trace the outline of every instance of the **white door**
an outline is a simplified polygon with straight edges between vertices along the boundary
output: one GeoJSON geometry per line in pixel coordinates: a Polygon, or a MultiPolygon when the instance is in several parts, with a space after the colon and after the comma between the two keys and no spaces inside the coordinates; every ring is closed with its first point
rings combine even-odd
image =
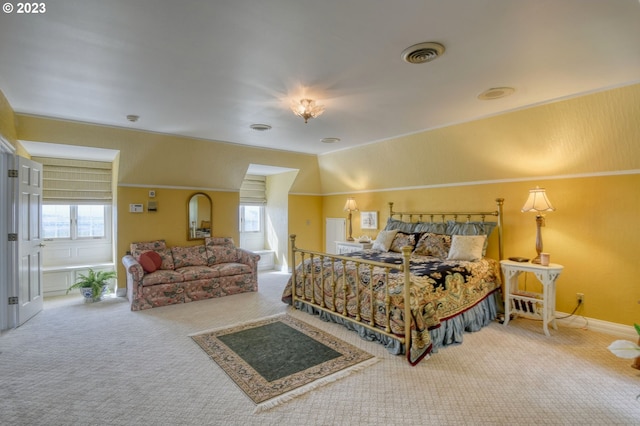
{"type": "Polygon", "coordinates": [[[338,254],[335,241],[344,241],[346,238],[346,219],[340,218],[326,218],[325,235],[325,251],[330,254],[338,254]]]}
{"type": "Polygon", "coordinates": [[[43,307],[42,262],[41,214],[42,198],[42,165],[30,160],[18,156],[17,166],[18,174],[16,192],[17,196],[16,205],[17,212],[16,221],[18,252],[17,266],[18,286],[16,293],[17,297],[17,326],[21,325],[41,311],[43,307]]]}

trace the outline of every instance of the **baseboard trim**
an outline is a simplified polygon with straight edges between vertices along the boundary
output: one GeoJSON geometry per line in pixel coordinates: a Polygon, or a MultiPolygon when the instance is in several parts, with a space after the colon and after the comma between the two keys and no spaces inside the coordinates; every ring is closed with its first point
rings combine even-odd
{"type": "Polygon", "coordinates": [[[630,340],[634,342],[638,339],[638,336],[633,325],[625,325],[577,315],[566,318],[569,314],[561,312],[556,312],[556,317],[561,319],[557,319],[558,325],[568,327],[581,328],[615,336],[621,338],[630,340]]]}

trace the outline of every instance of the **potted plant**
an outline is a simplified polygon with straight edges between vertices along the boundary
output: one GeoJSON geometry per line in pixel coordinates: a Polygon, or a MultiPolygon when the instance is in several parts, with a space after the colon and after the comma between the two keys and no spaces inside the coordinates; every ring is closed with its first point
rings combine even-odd
{"type": "Polygon", "coordinates": [[[109,279],[116,278],[116,271],[102,271],[96,272],[90,268],[87,275],[81,274],[76,282],[67,289],[67,295],[71,289],[79,289],[85,298],[85,302],[95,302],[100,301],[107,288],[109,279]]]}

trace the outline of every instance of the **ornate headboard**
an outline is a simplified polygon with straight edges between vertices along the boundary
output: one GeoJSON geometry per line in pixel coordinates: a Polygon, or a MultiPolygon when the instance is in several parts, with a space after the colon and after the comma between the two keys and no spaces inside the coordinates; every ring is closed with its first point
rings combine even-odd
{"type": "Polygon", "coordinates": [[[457,222],[463,220],[469,222],[473,220],[477,220],[483,223],[489,217],[495,217],[495,220],[498,233],[498,244],[499,260],[504,259],[503,250],[503,208],[504,198],[496,198],[495,201],[497,206],[497,210],[491,211],[469,212],[465,211],[455,212],[457,211],[445,212],[399,212],[393,210],[393,202],[389,202],[389,218],[394,218],[402,221],[411,222],[431,222],[453,220],[457,222]]]}

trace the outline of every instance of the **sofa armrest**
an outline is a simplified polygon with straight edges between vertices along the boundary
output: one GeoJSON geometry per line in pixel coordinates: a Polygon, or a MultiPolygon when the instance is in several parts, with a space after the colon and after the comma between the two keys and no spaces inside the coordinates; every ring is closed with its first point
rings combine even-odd
{"type": "Polygon", "coordinates": [[[127,279],[127,297],[133,308],[137,295],[138,297],[138,292],[142,285],[142,280],[144,276],[144,270],[138,261],[131,255],[126,255],[122,258],[122,262],[125,268],[127,279]]]}
{"type": "Polygon", "coordinates": [[[236,248],[238,256],[238,262],[241,263],[246,264],[257,270],[257,265],[261,257],[257,254],[245,249],[240,248],[236,248]]]}

